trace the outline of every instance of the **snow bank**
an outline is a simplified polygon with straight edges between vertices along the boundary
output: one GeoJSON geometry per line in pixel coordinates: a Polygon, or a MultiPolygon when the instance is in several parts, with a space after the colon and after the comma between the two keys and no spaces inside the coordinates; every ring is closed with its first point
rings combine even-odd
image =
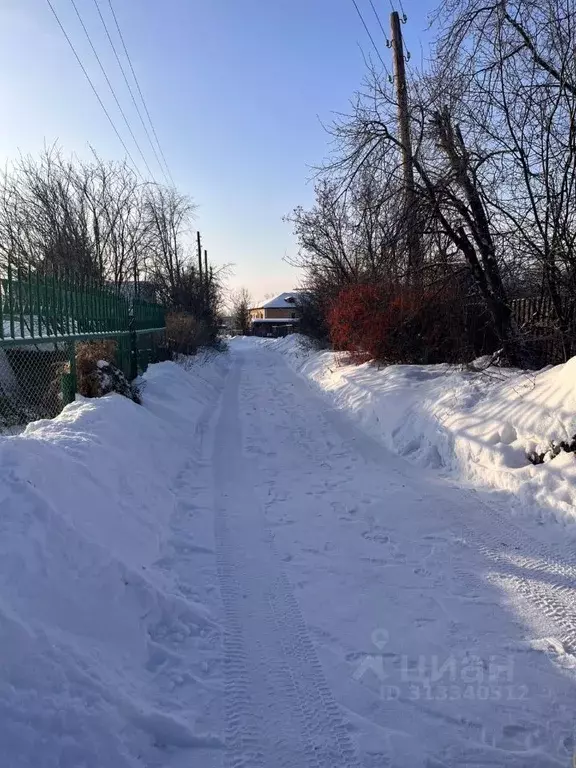
{"type": "Polygon", "coordinates": [[[22,435],[0,438],[0,740],[1,764],[13,768],[89,768],[168,765],[157,757],[157,747],[196,746],[203,742],[195,730],[195,715],[166,694],[163,701],[150,685],[166,633],[194,634],[213,625],[208,609],[183,598],[172,583],[169,570],[154,566],[165,551],[170,519],[175,510],[174,480],[191,459],[183,446],[208,410],[223,379],[227,356],[216,356],[209,360],[200,360],[188,370],[169,362],[151,366],[144,378],[143,407],[114,394],[98,400],[81,399],[65,408],[59,418],[30,424],[22,435]]]}
{"type": "Polygon", "coordinates": [[[284,355],[294,368],[320,388],[336,406],[350,414],[369,433],[395,452],[423,467],[433,468],[458,479],[493,489],[509,491],[515,496],[509,500],[516,511],[526,511],[541,518],[550,516],[569,525],[576,524],[576,455],[564,452],[542,465],[533,466],[525,457],[530,450],[544,451],[551,441],[570,440],[576,433],[576,359],[538,373],[493,369],[484,373],[473,373],[448,365],[425,366],[395,365],[380,369],[368,363],[360,366],[342,365],[334,352],[314,352],[293,335],[283,339],[263,342],[284,355]]]}

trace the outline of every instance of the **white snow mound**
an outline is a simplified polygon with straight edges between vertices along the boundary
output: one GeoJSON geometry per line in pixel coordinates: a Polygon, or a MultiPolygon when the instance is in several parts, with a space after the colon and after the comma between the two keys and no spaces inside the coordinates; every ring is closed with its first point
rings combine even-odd
{"type": "Polygon", "coordinates": [[[530,450],[546,451],[552,441],[570,441],[576,434],[576,356],[564,364],[535,373],[508,369],[491,369],[483,373],[469,372],[455,365],[394,365],[382,368],[369,363],[358,366],[343,364],[341,356],[329,351],[314,351],[296,333],[283,339],[261,342],[280,352],[300,374],[316,384],[334,405],[350,414],[370,435],[384,443],[388,448],[421,466],[440,470],[446,475],[487,488],[512,492],[509,500],[512,510],[576,525],[576,454],[562,453],[544,464],[535,466],[528,461],[527,454],[530,450]]]}
{"type": "Polygon", "coordinates": [[[1,764],[13,768],[89,768],[168,765],[165,751],[160,759],[159,747],[195,747],[210,742],[210,734],[201,734],[195,726],[196,715],[170,694],[170,685],[150,685],[160,666],[171,664],[166,637],[192,638],[213,625],[208,608],[183,598],[159,563],[165,549],[175,505],[174,480],[190,457],[182,448],[185,434],[192,434],[223,378],[224,359],[216,358],[187,370],[171,362],[151,366],[144,379],[143,407],[115,394],[97,400],[79,399],[54,420],[32,423],[21,436],[0,438],[0,740],[1,764]]]}

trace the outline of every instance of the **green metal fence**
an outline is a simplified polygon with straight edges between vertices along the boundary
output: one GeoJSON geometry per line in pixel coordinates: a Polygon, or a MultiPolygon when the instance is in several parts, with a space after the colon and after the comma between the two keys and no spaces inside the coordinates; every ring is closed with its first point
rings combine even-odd
{"type": "Polygon", "coordinates": [[[64,405],[74,399],[77,388],[76,375],[76,360],[77,344],[83,341],[109,339],[115,341],[115,362],[131,380],[144,371],[149,363],[166,357],[165,342],[165,310],[161,305],[128,296],[118,287],[99,283],[86,277],[67,273],[44,275],[29,267],[16,266],[8,264],[0,281],[0,432],[18,431],[31,420],[56,416],[64,405]]]}

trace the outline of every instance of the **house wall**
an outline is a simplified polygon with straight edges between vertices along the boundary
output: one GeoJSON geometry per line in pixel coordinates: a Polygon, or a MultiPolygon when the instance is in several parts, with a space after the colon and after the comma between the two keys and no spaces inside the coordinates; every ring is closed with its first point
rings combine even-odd
{"type": "Polygon", "coordinates": [[[267,308],[264,310],[266,319],[283,319],[285,318],[289,319],[293,317],[293,315],[298,318],[298,313],[295,306],[288,308],[267,308]]]}
{"type": "Polygon", "coordinates": [[[264,319],[265,315],[264,314],[264,309],[260,308],[254,308],[256,309],[251,309],[250,312],[251,319],[264,319]]]}

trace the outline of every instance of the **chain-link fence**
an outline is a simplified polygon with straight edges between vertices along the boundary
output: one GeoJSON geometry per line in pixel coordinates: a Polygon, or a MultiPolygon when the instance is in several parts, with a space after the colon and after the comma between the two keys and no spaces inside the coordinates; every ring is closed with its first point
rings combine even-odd
{"type": "Polygon", "coordinates": [[[133,381],[137,376],[142,375],[150,364],[170,359],[172,353],[166,344],[164,331],[160,330],[151,333],[145,332],[100,338],[96,342],[86,339],[52,343],[32,343],[27,341],[15,346],[3,346],[0,341],[0,434],[18,433],[30,422],[44,418],[52,418],[60,413],[65,404],[73,401],[77,391],[90,397],[90,392],[82,389],[83,381],[78,371],[78,363],[94,345],[94,354],[103,349],[101,357],[121,370],[128,381],[133,381]]]}
{"type": "Polygon", "coordinates": [[[30,421],[42,418],[51,418],[59,413],[63,405],[61,382],[62,374],[68,359],[68,351],[65,344],[55,343],[4,347],[0,346],[0,432],[8,432],[18,431],[30,421]]]}
{"type": "Polygon", "coordinates": [[[149,364],[169,358],[165,337],[165,309],[157,304],[127,297],[117,288],[93,283],[83,278],[53,275],[44,276],[29,268],[8,266],[5,277],[0,280],[0,433],[19,432],[29,421],[56,416],[67,403],[72,402],[79,387],[78,364],[86,360],[86,356],[102,354],[108,363],[113,363],[131,381],[144,372],[149,364]]]}

